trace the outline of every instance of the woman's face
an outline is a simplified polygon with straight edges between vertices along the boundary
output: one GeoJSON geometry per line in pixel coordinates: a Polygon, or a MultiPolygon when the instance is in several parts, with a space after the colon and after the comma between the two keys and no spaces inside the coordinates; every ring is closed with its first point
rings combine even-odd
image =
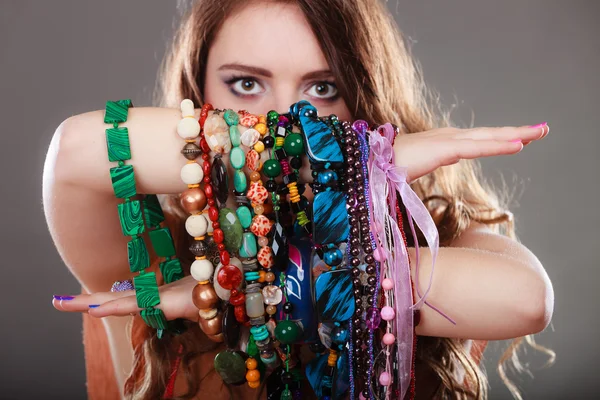
{"type": "Polygon", "coordinates": [[[225,20],[209,51],[205,83],[205,101],[217,108],[243,109],[255,114],[266,114],[270,109],[282,113],[288,111],[290,105],[302,99],[308,100],[317,108],[319,115],[336,114],[341,120],[352,120],[351,115],[343,100],[338,93],[335,80],[316,39],[302,12],[296,5],[261,2],[253,2],[225,20]]]}

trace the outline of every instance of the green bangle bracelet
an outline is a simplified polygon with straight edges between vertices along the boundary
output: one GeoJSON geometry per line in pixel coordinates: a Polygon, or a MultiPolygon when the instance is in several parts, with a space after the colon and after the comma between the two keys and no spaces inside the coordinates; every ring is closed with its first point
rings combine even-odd
{"type": "Polygon", "coordinates": [[[106,138],[109,162],[118,162],[118,166],[110,168],[110,175],[115,196],[125,201],[117,206],[123,235],[132,237],[127,246],[130,272],[140,272],[133,280],[137,303],[142,310],[140,314],[147,325],[157,330],[158,339],[162,337],[164,329],[176,335],[185,331],[184,320],[167,321],[161,309],[153,308],[161,302],[155,273],[145,271],[150,265],[150,257],[142,234],[147,231],[152,245],[157,256],[166,258],[159,265],[166,284],[182,278],[183,272],[180,261],[176,256],[175,248],[169,228],[160,225],[165,219],[158,199],[155,194],[144,195],[141,200],[132,198],[137,195],[133,165],[124,164],[131,156],[128,128],[117,125],[127,121],[128,109],[134,105],[130,99],[114,101],[106,101],[104,122],[114,126],[106,129],[106,138]]]}

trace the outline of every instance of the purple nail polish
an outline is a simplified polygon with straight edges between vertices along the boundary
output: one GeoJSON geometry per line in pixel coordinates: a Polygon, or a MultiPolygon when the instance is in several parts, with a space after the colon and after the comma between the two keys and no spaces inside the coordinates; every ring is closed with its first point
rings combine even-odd
{"type": "Polygon", "coordinates": [[[100,304],[93,304],[88,306],[90,307],[88,308],[96,308],[100,306],[100,304]]]}
{"type": "Polygon", "coordinates": [[[53,298],[56,300],[72,300],[76,297],[72,296],[58,295],[53,295],[53,298]]]}

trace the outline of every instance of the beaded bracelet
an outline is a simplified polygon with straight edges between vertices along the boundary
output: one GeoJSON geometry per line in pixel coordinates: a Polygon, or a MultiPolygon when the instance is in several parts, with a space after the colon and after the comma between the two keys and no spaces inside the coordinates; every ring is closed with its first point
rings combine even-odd
{"type": "Polygon", "coordinates": [[[129,107],[134,107],[130,99],[114,101],[106,101],[104,122],[114,126],[106,129],[106,136],[109,162],[118,162],[118,166],[110,168],[110,174],[115,197],[126,200],[117,206],[123,235],[132,237],[127,245],[130,272],[140,272],[133,280],[138,307],[142,308],[140,315],[147,325],[157,330],[157,336],[161,338],[165,329],[175,334],[182,333],[185,329],[182,319],[167,321],[162,310],[154,307],[160,303],[158,287],[155,273],[145,271],[150,265],[149,253],[142,235],[146,230],[146,224],[150,228],[149,235],[152,246],[159,257],[165,257],[165,261],[160,263],[160,269],[166,284],[184,277],[179,259],[175,257],[175,249],[169,227],[159,227],[164,218],[157,196],[152,194],[143,196],[142,202],[131,199],[137,195],[133,165],[127,165],[123,162],[131,159],[131,155],[128,128],[117,125],[127,121],[129,107]]]}
{"type": "Polygon", "coordinates": [[[201,151],[194,142],[200,133],[200,125],[194,115],[194,103],[188,99],[184,99],[180,105],[182,117],[177,126],[177,132],[180,137],[185,140],[186,144],[182,152],[188,161],[181,169],[181,179],[188,185],[188,189],[181,194],[182,206],[190,215],[186,220],[185,225],[186,231],[194,238],[195,242],[190,248],[195,256],[195,260],[190,267],[191,274],[198,282],[192,293],[193,302],[199,310],[199,325],[208,338],[216,342],[224,341],[221,332],[222,314],[217,307],[218,303],[218,298],[210,282],[214,269],[213,263],[206,256],[208,246],[205,241],[209,228],[208,220],[203,213],[208,203],[206,193],[199,185],[204,179],[204,169],[195,160],[201,151]]]}

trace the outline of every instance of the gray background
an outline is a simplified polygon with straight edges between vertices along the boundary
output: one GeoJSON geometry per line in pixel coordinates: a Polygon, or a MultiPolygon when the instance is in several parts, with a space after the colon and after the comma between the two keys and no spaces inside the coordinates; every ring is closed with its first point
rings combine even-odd
{"type": "MultiPolygon", "coordinates": [[[[440,92],[447,107],[456,102],[455,121],[462,123],[489,126],[532,124],[548,120],[552,128],[549,137],[528,147],[518,155],[483,160],[485,175],[498,182],[501,175],[515,190],[514,210],[519,238],[541,259],[554,285],[556,301],[552,326],[537,336],[538,342],[557,351],[557,364],[549,369],[539,369],[545,359],[530,351],[522,357],[533,368],[534,378],[522,375],[517,381],[527,399],[589,398],[600,391],[593,386],[597,382],[598,332],[600,317],[597,307],[599,277],[598,256],[600,215],[597,210],[600,138],[594,121],[600,110],[598,99],[600,62],[598,21],[600,7],[597,1],[422,1],[390,1],[401,27],[411,38],[429,84],[440,92]]],[[[51,294],[79,293],[79,285],[64,266],[53,245],[42,213],[41,176],[46,150],[56,127],[68,116],[102,108],[107,99],[131,98],[137,106],[149,106],[157,70],[177,13],[175,1],[61,1],[0,0],[0,97],[2,194],[3,222],[0,244],[4,261],[0,292],[3,307],[0,354],[0,399],[85,398],[85,378],[80,315],[56,312],[51,305],[51,294]]],[[[505,342],[497,342],[485,354],[494,400],[511,398],[494,369],[505,342]]]]}

